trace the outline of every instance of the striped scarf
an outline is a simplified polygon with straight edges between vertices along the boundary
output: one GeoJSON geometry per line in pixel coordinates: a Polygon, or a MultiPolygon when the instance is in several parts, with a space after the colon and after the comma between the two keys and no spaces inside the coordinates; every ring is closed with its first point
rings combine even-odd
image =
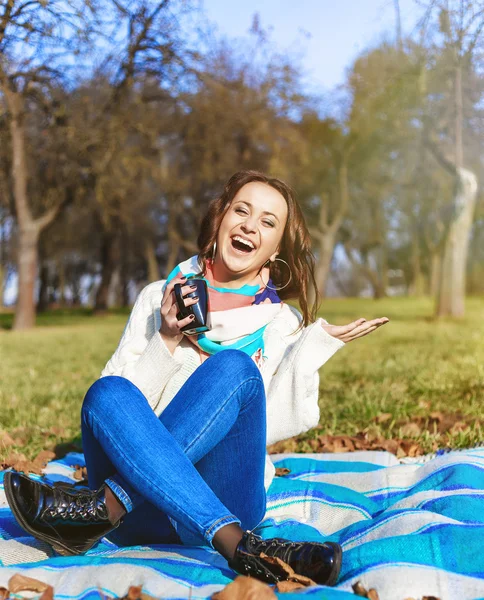
{"type": "MultiPolygon", "coordinates": [[[[205,280],[207,284],[211,325],[211,330],[204,333],[187,337],[204,352],[211,355],[225,349],[238,349],[252,357],[260,367],[264,356],[264,341],[263,337],[266,326],[278,315],[282,307],[282,303],[276,291],[257,285],[246,284],[238,288],[227,288],[215,286],[212,271],[211,261],[207,260],[207,272],[202,278],[197,255],[181,263],[169,274],[165,285],[180,274],[188,278],[196,276],[205,280]]],[[[269,279],[269,287],[274,285],[269,279]]]]}

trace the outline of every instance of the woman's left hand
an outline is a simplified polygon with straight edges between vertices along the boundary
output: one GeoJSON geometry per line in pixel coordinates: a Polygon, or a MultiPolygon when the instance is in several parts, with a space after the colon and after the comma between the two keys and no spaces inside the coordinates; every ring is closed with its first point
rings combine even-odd
{"type": "Polygon", "coordinates": [[[347,325],[339,326],[328,324],[322,324],[323,329],[332,336],[346,343],[358,338],[366,335],[374,331],[381,326],[389,322],[389,318],[383,317],[367,321],[363,317],[347,325]]]}

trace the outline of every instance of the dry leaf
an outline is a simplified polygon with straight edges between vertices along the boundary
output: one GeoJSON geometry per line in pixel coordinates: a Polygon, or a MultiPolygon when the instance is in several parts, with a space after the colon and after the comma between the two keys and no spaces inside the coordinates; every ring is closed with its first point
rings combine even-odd
{"type": "Polygon", "coordinates": [[[10,594],[9,590],[3,587],[0,587],[0,600],[6,600],[8,599],[10,594]]]}
{"type": "Polygon", "coordinates": [[[358,581],[353,584],[352,585],[353,592],[358,596],[363,597],[367,597],[367,591],[360,581],[358,581]]]}
{"type": "Polygon", "coordinates": [[[422,434],[421,433],[421,429],[417,423],[412,422],[405,424],[401,429],[402,435],[410,437],[417,437],[422,434]]]}
{"type": "Polygon", "coordinates": [[[279,467],[275,469],[275,476],[280,477],[284,476],[290,473],[291,472],[290,469],[286,468],[279,467]]]}
{"type": "Polygon", "coordinates": [[[370,600],[379,600],[379,596],[376,590],[377,589],[372,588],[368,591],[367,596],[367,598],[370,600]]]}
{"type": "Polygon", "coordinates": [[[85,466],[81,466],[76,464],[75,466],[74,464],[75,471],[73,475],[75,479],[79,481],[88,480],[87,469],[85,466]]]}
{"type": "Polygon", "coordinates": [[[28,591],[43,592],[47,590],[50,586],[47,584],[36,579],[25,576],[18,573],[10,577],[8,584],[8,588],[11,593],[17,593],[21,591],[28,591]]]}
{"type": "Polygon", "coordinates": [[[425,596],[421,598],[423,599],[421,600],[440,600],[440,598],[439,597],[431,596],[425,596]]]}
{"type": "Polygon", "coordinates": [[[56,456],[55,452],[46,450],[44,450],[39,453],[36,457],[33,462],[38,465],[42,468],[46,466],[49,462],[55,458],[56,456]]]}
{"type": "Polygon", "coordinates": [[[355,445],[352,440],[349,436],[341,436],[341,438],[348,452],[354,452],[355,450],[355,445]]]}
{"type": "Polygon", "coordinates": [[[384,423],[388,421],[392,418],[392,414],[390,413],[379,413],[374,419],[375,422],[379,424],[384,423]]]}
{"type": "Polygon", "coordinates": [[[303,587],[307,587],[317,585],[313,580],[308,577],[299,574],[295,572],[291,566],[283,561],[277,557],[273,557],[269,556],[262,552],[260,554],[260,559],[274,566],[275,565],[281,569],[281,574],[285,574],[287,579],[293,582],[301,584],[303,587]]]}
{"type": "Polygon", "coordinates": [[[397,441],[392,439],[388,439],[390,440],[384,440],[381,444],[382,448],[385,450],[394,454],[396,454],[398,450],[398,446],[399,446],[397,441]]]}
{"type": "Polygon", "coordinates": [[[307,587],[301,583],[290,580],[285,580],[283,581],[279,581],[276,586],[276,591],[282,593],[286,593],[290,592],[307,587]]]}
{"type": "Polygon", "coordinates": [[[3,447],[5,448],[11,446],[15,445],[16,443],[9,434],[8,432],[1,430],[0,431],[0,448],[3,447]]]}
{"type": "Polygon", "coordinates": [[[32,473],[42,475],[42,470],[40,466],[31,461],[28,461],[25,455],[13,453],[6,458],[1,464],[1,469],[13,468],[13,470],[26,473],[32,473]]]}
{"type": "Polygon", "coordinates": [[[127,598],[129,600],[140,600],[141,595],[142,591],[142,587],[140,586],[130,586],[128,591],[127,598]]]}
{"type": "MultiPolygon", "coordinates": [[[[113,600],[157,600],[157,599],[149,595],[142,592],[142,586],[130,586],[128,590],[127,594],[120,598],[113,600]]],[[[109,599],[104,597],[104,600],[108,600],[109,599]]]]}
{"type": "Polygon", "coordinates": [[[451,427],[450,431],[451,433],[455,433],[467,430],[469,427],[465,422],[461,421],[458,421],[451,427]]]}
{"type": "Polygon", "coordinates": [[[240,575],[234,581],[229,584],[222,590],[212,595],[211,600],[277,600],[277,597],[273,590],[267,585],[258,580],[240,575]]]}
{"type": "Polygon", "coordinates": [[[54,600],[54,592],[53,587],[49,585],[45,591],[42,594],[39,599],[40,600],[54,600]]]}

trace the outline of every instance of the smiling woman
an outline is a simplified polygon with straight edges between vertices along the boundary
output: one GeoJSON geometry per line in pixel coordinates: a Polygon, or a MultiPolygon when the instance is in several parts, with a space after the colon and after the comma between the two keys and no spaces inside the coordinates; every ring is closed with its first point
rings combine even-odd
{"type": "Polygon", "coordinates": [[[301,308],[304,326],[315,320],[319,301],[319,296],[314,276],[314,259],[311,249],[311,241],[302,212],[296,200],[293,190],[284,182],[255,171],[239,171],[227,183],[221,196],[212,202],[202,222],[198,239],[199,255],[202,271],[206,272],[207,260],[213,260],[214,280],[233,288],[244,282],[268,283],[269,275],[282,300],[292,298],[297,299],[301,308]],[[312,289],[313,304],[310,308],[308,297],[312,289]],[[244,243],[253,245],[253,249],[249,250],[242,247],[244,243]]]}
{"type": "Polygon", "coordinates": [[[309,308],[308,293],[314,282],[314,264],[307,227],[292,190],[282,181],[254,171],[237,172],[209,207],[198,237],[199,254],[179,264],[166,280],[152,283],[140,293],[118,347],[100,377],[88,390],[82,407],[81,426],[90,490],[68,491],[7,471],[4,482],[8,502],[19,524],[32,535],[53,545],[62,554],[84,553],[104,535],[119,545],[158,543],[207,544],[221,553],[233,570],[271,582],[287,578],[287,572],[265,556],[281,558],[297,572],[321,584],[334,585],[341,566],[341,547],[333,542],[292,542],[280,539],[265,540],[252,533],[265,515],[266,493],[276,470],[266,453],[266,446],[308,430],[319,423],[318,391],[320,367],[347,342],[368,334],[389,319],[359,320],[339,328],[316,316],[317,302],[309,308]],[[189,277],[202,277],[207,285],[212,329],[194,336],[181,332],[191,321],[190,315],[180,319],[174,289],[175,284],[186,308],[197,302],[189,277]],[[298,298],[303,315],[282,300],[298,298]]]}

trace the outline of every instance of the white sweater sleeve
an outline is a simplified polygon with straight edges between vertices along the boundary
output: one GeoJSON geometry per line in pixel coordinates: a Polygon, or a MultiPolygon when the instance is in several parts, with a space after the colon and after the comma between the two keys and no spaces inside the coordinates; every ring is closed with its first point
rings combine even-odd
{"type": "Polygon", "coordinates": [[[151,407],[155,407],[166,385],[173,375],[181,369],[182,363],[173,356],[167,348],[158,331],[161,321],[157,314],[162,297],[161,290],[164,281],[146,286],[140,293],[133,308],[117,349],[101,373],[101,377],[112,375],[125,377],[137,386],[146,397],[151,407]]]}
{"type": "Polygon", "coordinates": [[[267,406],[267,445],[293,436],[310,429],[319,423],[320,414],[318,402],[319,394],[319,378],[318,369],[346,344],[324,331],[321,324],[327,322],[320,319],[295,334],[291,334],[297,327],[301,317],[295,309],[289,308],[293,315],[299,315],[291,324],[286,320],[285,328],[277,327],[271,331],[271,347],[278,346],[273,359],[268,361],[264,367],[263,376],[266,384],[267,406]]]}

